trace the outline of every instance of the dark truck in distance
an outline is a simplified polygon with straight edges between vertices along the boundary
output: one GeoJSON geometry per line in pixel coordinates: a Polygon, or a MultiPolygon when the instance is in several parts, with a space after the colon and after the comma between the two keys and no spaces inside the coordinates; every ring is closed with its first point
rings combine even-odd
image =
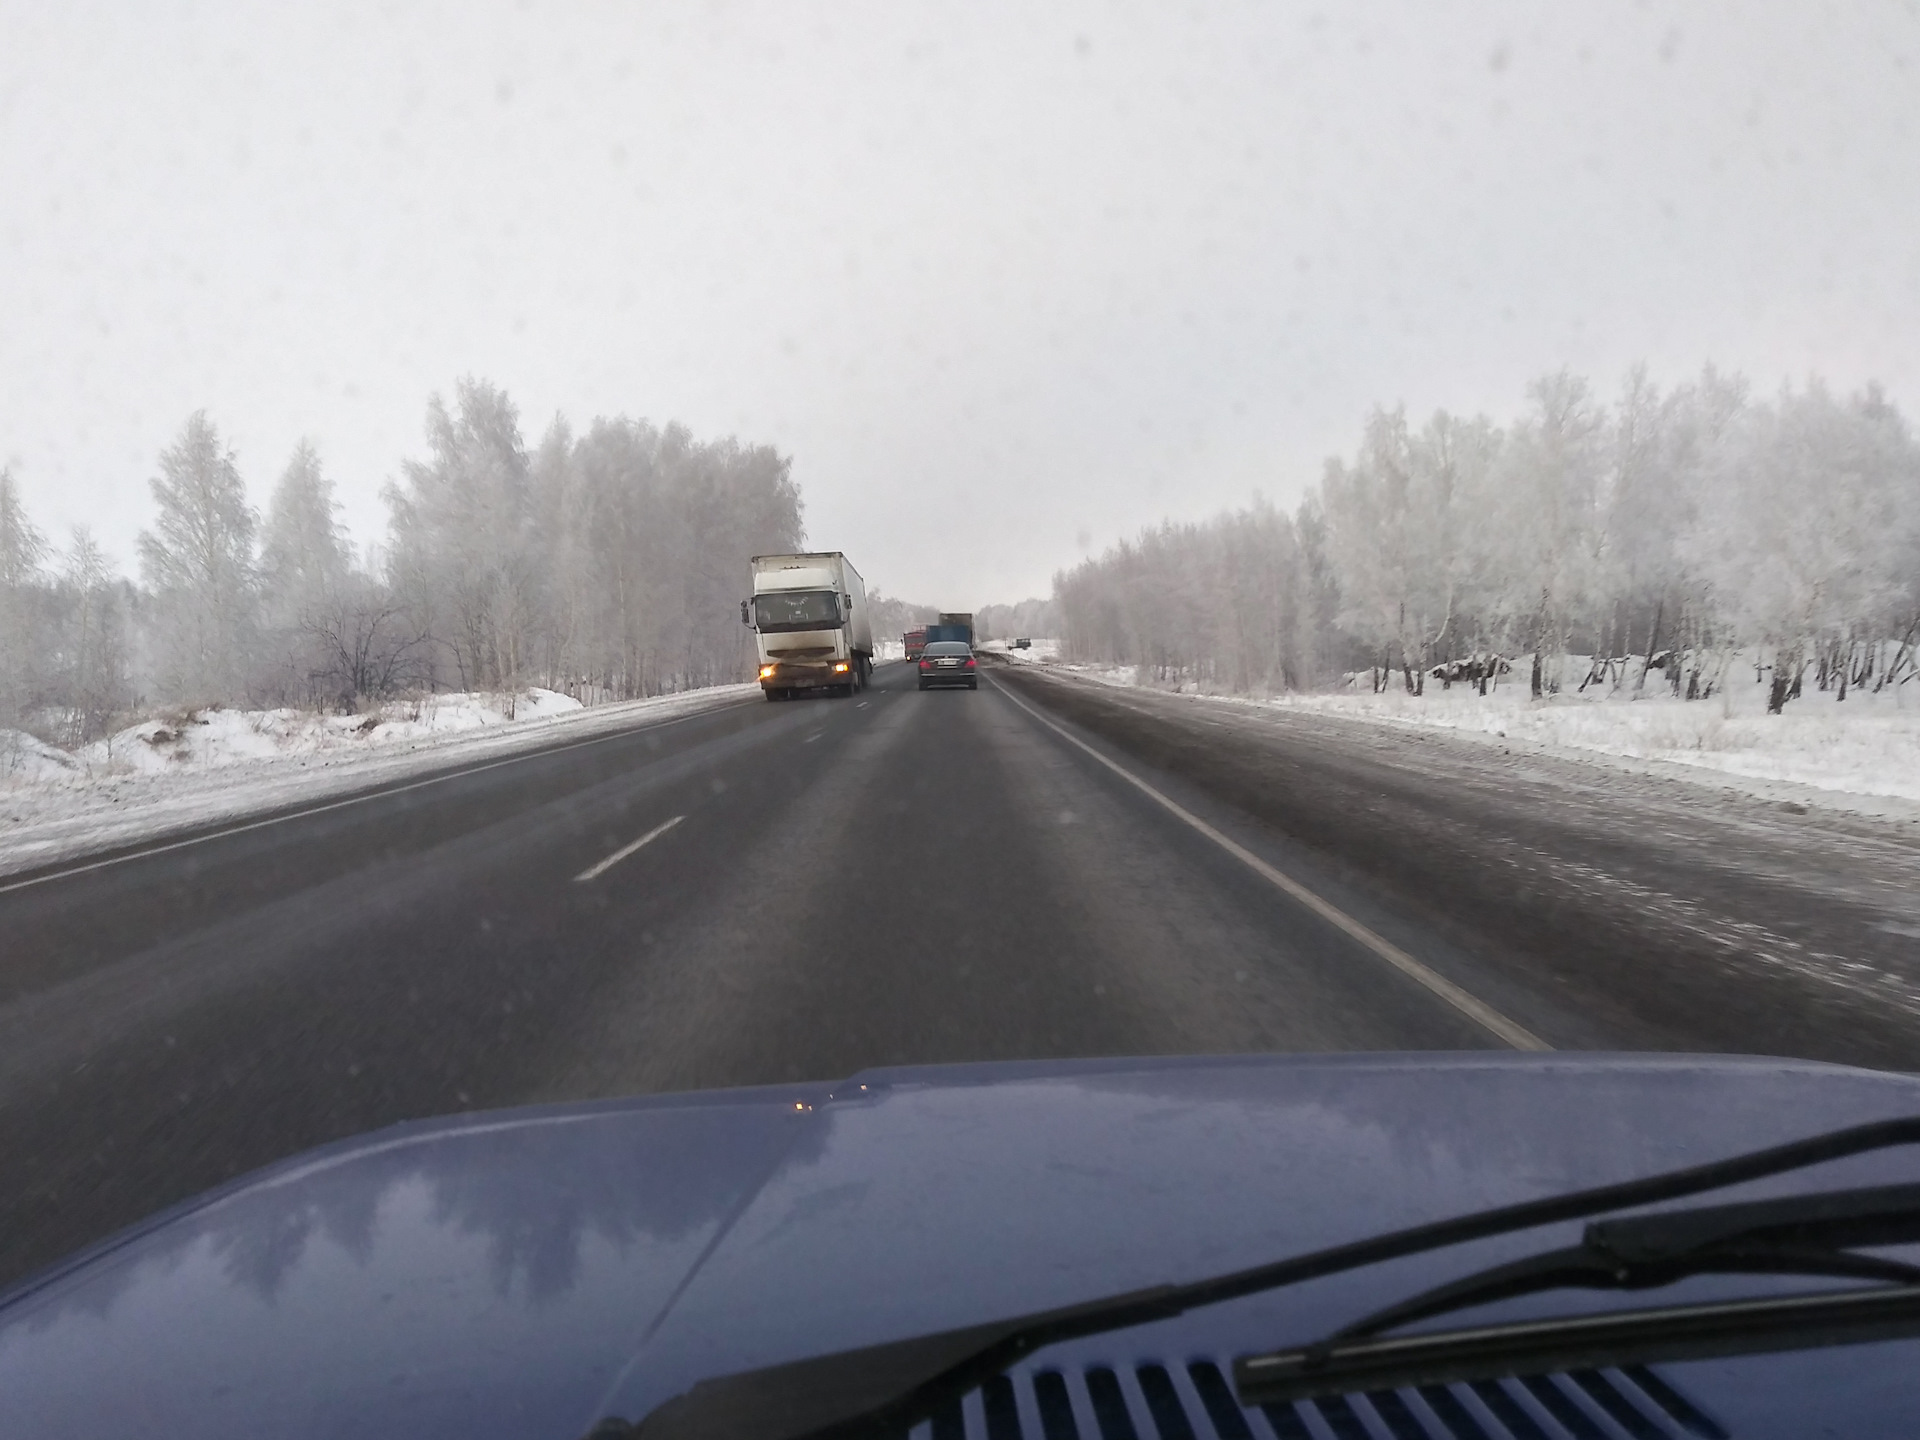
{"type": "Polygon", "coordinates": [[[938,623],[925,627],[924,642],[929,645],[938,642],[959,642],[971,647],[974,641],[973,615],[969,612],[943,613],[939,615],[938,623]]]}

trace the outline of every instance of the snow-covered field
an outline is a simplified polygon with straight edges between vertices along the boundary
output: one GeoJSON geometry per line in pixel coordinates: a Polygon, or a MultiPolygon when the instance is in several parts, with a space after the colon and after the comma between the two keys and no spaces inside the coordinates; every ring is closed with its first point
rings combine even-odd
{"type": "Polygon", "coordinates": [[[0,731],[0,874],[285,806],[322,802],[370,786],[402,782],[443,770],[594,737],[759,695],[757,684],[743,684],[587,708],[565,695],[537,689],[516,695],[448,694],[389,704],[367,715],[325,716],[290,710],[248,711],[213,709],[136,725],[70,756],[17,731],[0,731]]]}
{"type": "Polygon", "coordinates": [[[978,647],[982,652],[1002,654],[1016,663],[1037,664],[1044,663],[1051,664],[1058,663],[1059,641],[1051,638],[1032,638],[1028,649],[1016,649],[1010,640],[992,640],[984,642],[978,647]]]}
{"type": "MultiPolygon", "coordinates": [[[[1018,664],[1041,665],[1102,684],[1122,688],[1131,688],[1143,683],[1137,666],[1105,665],[1063,661],[1059,657],[1059,640],[1034,638],[1030,649],[1023,651],[1007,649],[1008,658],[1018,664]]],[[[983,648],[995,648],[991,644],[983,648]]]]}
{"type": "MultiPolygon", "coordinates": [[[[1765,713],[1767,684],[1753,679],[1753,666],[1735,663],[1727,672],[1727,689],[1706,701],[1673,699],[1655,673],[1641,697],[1596,686],[1534,701],[1518,670],[1484,698],[1465,683],[1445,689],[1432,679],[1424,696],[1408,695],[1403,689],[1262,697],[1196,695],[1207,702],[1327,715],[1389,725],[1443,728],[1505,741],[1656,763],[1682,778],[1755,783],[1741,787],[1772,795],[1769,785],[1801,786],[1832,794],[1920,801],[1920,685],[1850,691],[1845,702],[1814,688],[1810,671],[1802,697],[1789,702],[1780,716],[1765,713]]],[[[1054,664],[1049,667],[1112,686],[1150,684],[1129,668],[1054,664]]],[[[1583,674],[1585,660],[1568,671],[1583,674]]]]}
{"type": "Polygon", "coordinates": [[[1127,665],[1113,665],[1066,662],[1059,657],[1060,641],[1052,638],[1033,638],[1029,650],[1015,650],[1006,642],[989,642],[980,648],[989,651],[1002,651],[1013,663],[1046,667],[1105,685],[1121,688],[1131,688],[1148,682],[1142,678],[1139,667],[1127,665]]]}
{"type": "Polygon", "coordinates": [[[1532,701],[1523,683],[1482,698],[1465,686],[1417,697],[1402,693],[1290,696],[1265,703],[1398,724],[1435,726],[1629,758],[1661,761],[1733,777],[1792,783],[1829,791],[1920,800],[1920,695],[1903,695],[1898,687],[1878,696],[1856,690],[1844,701],[1811,689],[1777,715],[1765,714],[1766,686],[1737,684],[1711,700],[1687,702],[1664,695],[1586,699],[1572,694],[1532,701]]]}
{"type": "Polygon", "coordinates": [[[1056,639],[1037,639],[1022,651],[1016,651],[1012,642],[1005,639],[990,639],[980,649],[1006,657],[1016,664],[1044,664],[1048,670],[1063,670],[1068,674],[1104,685],[1117,685],[1125,690],[1145,683],[1140,677],[1139,667],[1128,664],[1083,664],[1060,659],[1060,641],[1056,639]]]}

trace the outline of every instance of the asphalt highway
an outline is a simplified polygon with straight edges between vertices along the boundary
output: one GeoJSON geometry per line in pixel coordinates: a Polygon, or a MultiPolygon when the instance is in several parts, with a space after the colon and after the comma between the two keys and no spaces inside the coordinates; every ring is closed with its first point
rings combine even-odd
{"type": "Polygon", "coordinates": [[[410,1117],[542,1101],[843,1076],[867,1065],[1120,1054],[1500,1047],[1757,1050],[1906,1068],[1920,1066],[1920,1012],[1892,1002],[1914,946],[1893,920],[1914,880],[1914,847],[1878,833],[1780,831],[1766,815],[1694,811],[1535,763],[1503,785],[1464,750],[1418,751],[1351,728],[1230,723],[1192,707],[990,670],[980,690],[918,693],[905,667],[889,666],[860,697],[732,706],[318,813],[0,891],[0,1285],[218,1181],[312,1145],[410,1117]],[[1655,872],[1695,927],[1638,898],[1655,872]],[[1822,978],[1829,962],[1862,964],[1881,991],[1822,978]],[[1855,937],[1794,955],[1795,924],[1855,937]],[[1718,948],[1704,940],[1722,909],[1749,928],[1718,948]],[[1586,823],[1580,784],[1604,801],[1610,824],[1586,823]],[[1813,867],[1796,891],[1775,872],[1813,867]]]}

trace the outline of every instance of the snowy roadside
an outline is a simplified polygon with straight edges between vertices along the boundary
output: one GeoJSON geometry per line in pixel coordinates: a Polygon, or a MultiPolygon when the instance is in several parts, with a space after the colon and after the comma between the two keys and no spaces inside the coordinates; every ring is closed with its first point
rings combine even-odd
{"type": "MultiPolygon", "coordinates": [[[[1531,700],[1525,685],[1508,681],[1484,698],[1469,684],[1443,689],[1434,681],[1422,697],[1403,692],[1293,694],[1268,697],[1165,691],[1201,703],[1270,714],[1301,714],[1380,726],[1446,730],[1471,741],[1586,760],[1639,774],[1658,774],[1774,800],[1900,819],[1920,819],[1920,695],[1903,695],[1899,686],[1877,695],[1856,689],[1844,702],[1810,687],[1780,715],[1765,714],[1766,686],[1731,671],[1727,691],[1707,701],[1674,700],[1657,682],[1640,699],[1596,692],[1531,700]]],[[[1041,662],[1045,673],[1121,688],[1161,688],[1140,680],[1131,668],[1041,662]]]]}
{"type": "Polygon", "coordinates": [[[1059,658],[1059,640],[1048,638],[1034,638],[1028,650],[1016,650],[1002,642],[989,642],[981,649],[998,653],[1015,665],[1043,668],[1047,673],[1072,675],[1076,678],[1116,688],[1133,688],[1141,684],[1137,667],[1129,665],[1093,664],[1066,661],[1059,658]]]}
{"type": "Polygon", "coordinates": [[[587,708],[567,697],[539,690],[517,697],[510,720],[501,697],[449,694],[387,707],[379,716],[314,716],[292,711],[203,711],[178,724],[148,721],[72,757],[11,731],[0,735],[0,876],[295,806],[326,803],[354,793],[585,740],[728,705],[760,693],[750,682],[587,708]]]}

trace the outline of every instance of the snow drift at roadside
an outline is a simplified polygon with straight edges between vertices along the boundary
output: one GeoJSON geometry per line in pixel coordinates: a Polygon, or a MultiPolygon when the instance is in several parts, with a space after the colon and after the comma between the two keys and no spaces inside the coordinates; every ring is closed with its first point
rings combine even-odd
{"type": "Polygon", "coordinates": [[[324,803],[387,785],[428,781],[437,773],[616,734],[759,696],[757,684],[735,684],[586,708],[550,690],[514,696],[448,694],[389,704],[367,715],[321,716],[298,712],[209,710],[132,727],[77,758],[28,738],[9,751],[6,741],[17,732],[0,732],[0,876],[207,826],[241,822],[269,811],[324,803]]]}

